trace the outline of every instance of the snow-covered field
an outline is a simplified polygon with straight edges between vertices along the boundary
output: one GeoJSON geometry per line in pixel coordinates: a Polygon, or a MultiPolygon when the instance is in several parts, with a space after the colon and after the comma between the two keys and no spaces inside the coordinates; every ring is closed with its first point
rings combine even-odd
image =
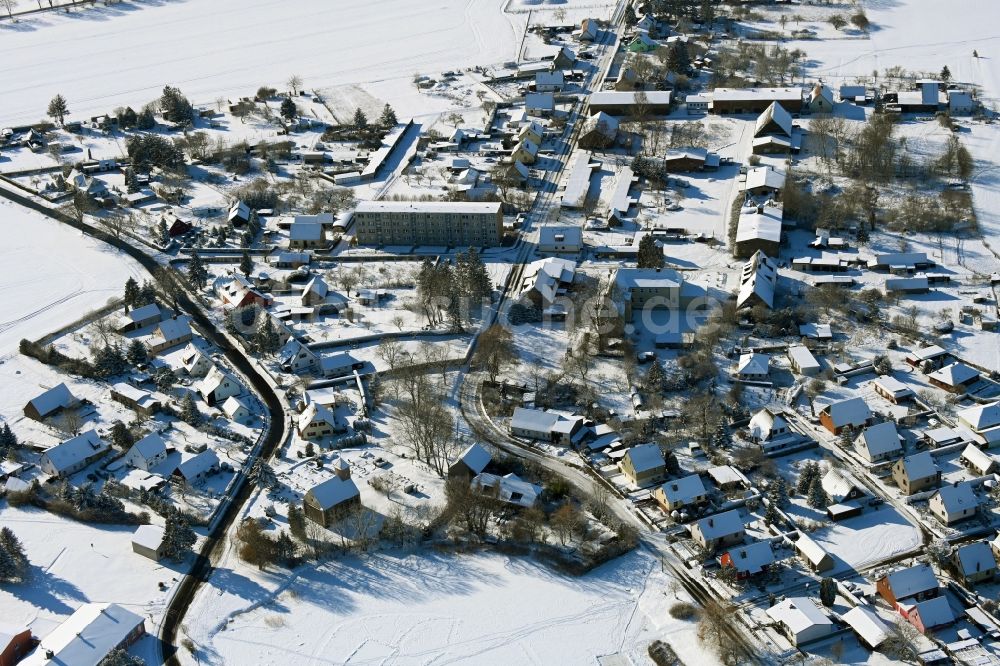
{"type": "Polygon", "coordinates": [[[104,305],[108,300],[119,295],[126,280],[131,274],[141,281],[144,271],[134,262],[114,249],[39,214],[0,199],[0,223],[5,232],[5,241],[0,251],[0,291],[3,295],[0,311],[0,360],[9,358],[22,338],[36,339],[61,327],[104,305]]]}
{"type": "Polygon", "coordinates": [[[157,97],[164,84],[178,86],[193,102],[210,103],[219,98],[252,94],[261,84],[282,87],[291,74],[300,75],[306,88],[358,83],[396,82],[394,87],[414,90],[411,80],[415,72],[426,73],[514,59],[523,33],[525,18],[502,12],[503,0],[444,0],[431,4],[391,0],[374,5],[363,0],[302,0],[291,3],[280,0],[192,0],[166,3],[131,0],[107,7],[99,6],[68,14],[44,13],[0,24],[0,78],[5,84],[3,124],[28,123],[42,118],[49,100],[58,92],[66,98],[73,116],[100,114],[124,105],[140,106],[157,97]]]}
{"type": "MultiPolygon", "coordinates": [[[[224,569],[210,581],[217,587],[199,595],[186,621],[202,663],[243,663],[358,664],[583,664],[621,653],[626,659],[606,663],[644,663],[646,647],[653,637],[668,638],[688,664],[712,662],[696,643],[693,624],[672,620],[666,612],[674,599],[663,592],[666,580],[656,559],[643,551],[616,560],[581,578],[564,577],[528,560],[494,555],[404,555],[383,552],[363,559],[348,558],[300,568],[293,578],[224,569]]],[[[194,664],[189,653],[182,657],[194,664]]]]}

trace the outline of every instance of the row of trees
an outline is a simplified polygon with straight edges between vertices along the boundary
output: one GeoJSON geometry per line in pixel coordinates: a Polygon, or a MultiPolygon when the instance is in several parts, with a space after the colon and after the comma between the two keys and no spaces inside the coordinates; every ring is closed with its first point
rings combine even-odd
{"type": "Polygon", "coordinates": [[[423,260],[417,278],[417,305],[429,324],[435,327],[447,320],[455,330],[461,330],[471,316],[470,307],[474,307],[491,296],[493,289],[492,281],[486,267],[476,249],[470,247],[468,251],[459,255],[454,266],[444,262],[435,263],[428,259],[423,260]]]}

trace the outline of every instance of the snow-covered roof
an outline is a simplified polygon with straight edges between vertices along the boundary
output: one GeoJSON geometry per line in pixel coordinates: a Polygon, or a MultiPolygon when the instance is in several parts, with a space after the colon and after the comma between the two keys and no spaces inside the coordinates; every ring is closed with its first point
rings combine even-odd
{"type": "Polygon", "coordinates": [[[706,490],[701,478],[697,473],[674,480],[668,481],[660,486],[661,489],[667,501],[671,503],[679,503],[686,504],[706,494],[706,490]]]}
{"type": "Polygon", "coordinates": [[[59,444],[49,449],[43,454],[57,472],[68,469],[89,457],[93,456],[98,453],[110,449],[110,445],[99,437],[95,430],[89,430],[59,444]]]}
{"type": "Polygon", "coordinates": [[[773,432],[789,429],[789,424],[782,416],[768,409],[764,409],[757,412],[750,420],[748,428],[752,437],[759,440],[767,440],[773,432]]]}
{"type": "Polygon", "coordinates": [[[88,603],[80,607],[64,622],[43,638],[37,649],[21,662],[22,666],[60,665],[87,666],[97,666],[109,652],[122,643],[138,627],[144,624],[144,618],[116,604],[110,603],[88,603]],[[46,657],[48,652],[54,653],[51,659],[46,657]]]}
{"type": "Polygon", "coordinates": [[[777,171],[769,167],[755,167],[748,170],[745,183],[742,189],[749,190],[764,187],[770,189],[779,190],[784,188],[786,176],[783,172],[777,171]]]}
{"type": "Polygon", "coordinates": [[[995,402],[983,405],[978,405],[961,410],[957,414],[958,418],[967,423],[978,432],[1000,425],[1000,401],[995,402]]]}
{"type": "Polygon", "coordinates": [[[867,420],[871,418],[872,414],[867,404],[863,398],[857,397],[828,404],[821,411],[828,413],[835,427],[850,425],[858,426],[864,424],[867,420]]]}
{"type": "Polygon", "coordinates": [[[795,542],[795,547],[812,565],[816,566],[829,556],[828,551],[817,542],[800,530],[798,538],[795,542]]]}
{"type": "Polygon", "coordinates": [[[706,539],[713,539],[738,533],[744,531],[744,523],[739,511],[734,509],[698,520],[696,524],[706,539]]]}
{"type": "Polygon", "coordinates": [[[911,482],[915,480],[931,477],[936,475],[938,471],[937,465],[933,457],[930,452],[926,451],[905,457],[902,461],[902,467],[907,479],[911,482]]]}
{"type": "Polygon", "coordinates": [[[630,268],[619,268],[616,273],[615,282],[617,287],[626,295],[627,300],[631,289],[664,289],[668,290],[679,289],[683,283],[683,278],[677,271],[667,268],[656,269],[630,268]]]}
{"type": "Polygon", "coordinates": [[[326,423],[333,427],[337,425],[336,415],[326,407],[316,402],[312,401],[307,404],[300,417],[298,423],[300,431],[309,425],[317,422],[326,423]]]}
{"type": "MultiPolygon", "coordinates": [[[[759,116],[756,122],[754,132],[754,137],[759,136],[762,131],[772,122],[778,126],[781,132],[787,136],[791,136],[793,125],[792,116],[781,104],[775,101],[759,116]]],[[[799,99],[801,99],[801,91],[798,92],[799,99]]]]}
{"type": "Polygon", "coordinates": [[[563,244],[577,246],[582,246],[583,240],[582,229],[577,226],[553,225],[543,225],[539,227],[539,246],[559,244],[563,244]]]}
{"type": "Polygon", "coordinates": [[[752,375],[757,376],[769,374],[770,359],[770,355],[754,352],[740,355],[737,366],[737,374],[742,375],[752,375]]]}
{"type": "Polygon", "coordinates": [[[664,459],[659,447],[655,444],[645,444],[631,447],[625,454],[629,458],[636,473],[640,473],[662,467],[665,465],[664,459]]]}
{"type": "Polygon", "coordinates": [[[526,109],[553,110],[555,105],[555,100],[552,93],[528,93],[525,97],[525,105],[526,109]]]}
{"type": "Polygon", "coordinates": [[[125,318],[134,323],[139,323],[154,317],[162,317],[164,313],[158,304],[151,303],[134,309],[125,314],[125,318]]]}
{"type": "Polygon", "coordinates": [[[962,574],[966,575],[989,571],[997,569],[997,564],[990,546],[986,541],[978,541],[960,546],[956,549],[955,558],[962,574]]]}
{"type": "Polygon", "coordinates": [[[868,268],[883,268],[893,266],[900,266],[910,268],[920,265],[933,265],[925,253],[895,253],[877,254],[868,261],[868,268]]]}
{"type": "Polygon", "coordinates": [[[962,511],[962,510],[979,506],[979,501],[972,487],[971,483],[965,482],[941,487],[935,494],[940,497],[943,508],[949,513],[962,511]]]}
{"type": "Polygon", "coordinates": [[[166,445],[161,436],[157,433],[150,433],[145,436],[133,444],[129,451],[129,456],[133,451],[138,453],[144,460],[150,460],[166,452],[166,445]]]}
{"type": "Polygon", "coordinates": [[[737,225],[736,242],[741,243],[753,240],[762,240],[776,243],[780,243],[783,220],[783,208],[775,205],[746,206],[740,210],[737,225]]]}
{"type": "Polygon", "coordinates": [[[740,288],[737,300],[737,306],[741,307],[748,302],[752,296],[756,296],[769,307],[773,307],[774,298],[777,279],[777,268],[771,259],[758,250],[744,265],[742,271],[740,288]]]}
{"type": "Polygon", "coordinates": [[[213,468],[219,466],[219,460],[217,455],[214,450],[208,449],[183,462],[178,466],[177,470],[180,475],[186,479],[193,479],[213,468]]]}
{"type": "Polygon", "coordinates": [[[791,87],[781,88],[715,88],[711,94],[714,101],[757,101],[763,99],[786,101],[801,101],[803,92],[801,88],[791,87]]]}
{"type": "Polygon", "coordinates": [[[314,295],[321,299],[325,299],[329,291],[329,288],[325,281],[319,276],[315,276],[305,286],[302,293],[302,298],[304,299],[309,295],[314,295]]]}
{"type": "Polygon", "coordinates": [[[775,559],[770,541],[757,541],[748,545],[735,546],[727,551],[729,562],[738,572],[753,574],[774,563],[775,559]]]}
{"type": "Polygon", "coordinates": [[[331,355],[324,356],[320,358],[320,368],[324,375],[330,376],[339,373],[346,373],[351,370],[360,361],[348,352],[339,352],[331,355]]]}
{"type": "Polygon", "coordinates": [[[875,612],[864,606],[858,605],[842,615],[844,620],[858,635],[862,637],[867,645],[876,649],[885,639],[888,635],[889,627],[878,616],[875,612]]]}
{"type": "Polygon", "coordinates": [[[922,625],[926,628],[931,628],[949,624],[955,620],[955,616],[945,596],[939,596],[914,604],[900,604],[909,615],[915,609],[919,616],[922,625]]]}
{"type": "Polygon", "coordinates": [[[978,378],[980,374],[977,370],[960,362],[956,362],[943,367],[929,375],[929,378],[942,383],[948,386],[955,386],[969,382],[978,378]]]}
{"type": "Polygon", "coordinates": [[[289,239],[295,241],[317,241],[322,239],[323,235],[323,228],[320,223],[312,222],[303,222],[296,220],[289,226],[289,239]]]}
{"type": "Polygon", "coordinates": [[[574,281],[577,263],[568,259],[553,257],[549,257],[528,264],[524,270],[519,296],[532,292],[537,292],[544,304],[550,304],[554,302],[562,285],[574,281]]]}
{"type": "Polygon", "coordinates": [[[488,465],[492,458],[491,454],[479,443],[473,443],[464,450],[459,456],[457,460],[463,463],[475,474],[479,474],[488,465]]]}
{"type": "Polygon", "coordinates": [[[981,473],[985,473],[994,466],[996,460],[989,454],[973,444],[970,444],[965,447],[960,457],[974,466],[981,473]]]}
{"type": "Polygon", "coordinates": [[[582,133],[585,134],[594,131],[596,131],[612,140],[616,136],[619,125],[618,120],[603,111],[599,111],[586,119],[583,126],[582,133]]]}
{"type": "Polygon", "coordinates": [[[224,402],[222,406],[222,410],[228,417],[232,418],[240,408],[249,411],[250,408],[248,403],[240,397],[236,396],[229,396],[224,402]]]}
{"type": "Polygon", "coordinates": [[[556,414],[541,410],[516,407],[511,420],[511,428],[527,430],[539,432],[550,432],[560,417],[556,414]]]}
{"type": "Polygon", "coordinates": [[[132,543],[155,551],[159,549],[162,544],[165,532],[164,527],[156,525],[140,525],[132,537],[132,543]]]}
{"type": "Polygon", "coordinates": [[[812,353],[810,349],[803,345],[790,345],[787,351],[788,357],[793,361],[800,371],[804,371],[812,369],[818,369],[821,367],[819,362],[812,353]]]}
{"type": "Polygon", "coordinates": [[[166,341],[178,340],[182,338],[191,336],[192,332],[187,318],[172,318],[161,321],[157,327],[161,337],[166,341]]]}
{"type": "Polygon", "coordinates": [[[870,456],[874,457],[883,456],[887,454],[902,451],[899,435],[893,422],[888,421],[867,427],[857,439],[857,445],[867,450],[870,456]]]}
{"type": "Polygon", "coordinates": [[[476,476],[472,482],[472,486],[483,491],[488,491],[495,494],[496,498],[507,503],[514,504],[524,507],[530,507],[534,505],[542,491],[542,487],[525,481],[514,474],[508,474],[502,477],[484,472],[476,476]]]}
{"type": "Polygon", "coordinates": [[[791,632],[796,635],[812,627],[820,625],[832,626],[832,621],[825,612],[818,607],[813,600],[807,597],[790,597],[768,609],[767,614],[776,621],[788,627],[791,632]]]}
{"type": "Polygon", "coordinates": [[[112,390],[117,394],[132,401],[141,407],[147,407],[159,401],[149,392],[138,388],[125,382],[119,382],[112,385],[112,390]]]}
{"type": "Polygon", "coordinates": [[[312,499],[320,509],[325,511],[361,495],[353,479],[349,478],[345,479],[335,476],[319,484],[308,491],[306,497],[312,499]]]}
{"type": "MultiPolygon", "coordinates": [[[[636,105],[637,93],[632,91],[599,91],[591,94],[589,104],[591,108],[596,108],[608,106],[621,107],[636,105]]],[[[645,104],[656,105],[670,105],[672,93],[668,91],[654,91],[640,91],[645,93],[645,104]]]]}
{"type": "Polygon", "coordinates": [[[43,417],[59,409],[69,407],[77,403],[77,400],[65,383],[60,383],[44,392],[28,402],[37,410],[37,412],[43,417]]]}
{"type": "Polygon", "coordinates": [[[742,483],[749,486],[748,478],[741,472],[735,468],[729,465],[724,465],[708,468],[707,473],[716,484],[720,486],[736,483],[742,483]]]}
{"type": "Polygon", "coordinates": [[[883,375],[872,381],[885,392],[897,398],[901,398],[906,396],[913,395],[913,391],[906,385],[890,375],[883,375]]]}
{"type": "Polygon", "coordinates": [[[564,82],[564,75],[562,71],[547,72],[544,71],[536,73],[536,85],[556,85],[561,86],[564,82]]]}
{"type": "Polygon", "coordinates": [[[212,393],[216,390],[227,380],[236,381],[227,371],[213,365],[205,377],[198,385],[198,390],[201,395],[206,396],[212,393]]]}
{"type": "Polygon", "coordinates": [[[892,572],[886,576],[894,597],[898,600],[914,596],[938,588],[939,584],[930,566],[926,564],[920,564],[892,572]]]}
{"type": "Polygon", "coordinates": [[[12,643],[15,638],[21,634],[31,631],[27,627],[0,622],[0,652],[12,643]]]}
{"type": "Polygon", "coordinates": [[[845,471],[831,468],[826,472],[821,481],[822,488],[830,497],[834,503],[840,503],[855,489],[859,490],[863,493],[865,488],[859,484],[855,478],[845,471]]]}

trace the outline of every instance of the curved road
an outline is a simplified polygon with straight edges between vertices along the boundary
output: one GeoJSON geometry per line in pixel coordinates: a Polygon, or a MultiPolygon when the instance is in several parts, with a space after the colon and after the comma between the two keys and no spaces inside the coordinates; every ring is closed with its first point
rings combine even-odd
{"type": "Polygon", "coordinates": [[[240,470],[234,495],[226,499],[215,527],[203,542],[190,572],[181,581],[166,610],[160,635],[164,648],[164,656],[167,663],[178,663],[175,657],[177,632],[189,604],[200,585],[207,580],[212,571],[211,556],[224,541],[223,537],[232,525],[252,491],[252,484],[247,482],[245,474],[257,458],[268,459],[285,438],[286,415],[282,401],[272,386],[244,353],[219,330],[181,283],[150,255],[111,234],[52,209],[18,192],[12,191],[5,181],[0,181],[0,196],[75,228],[118,249],[137,261],[174,299],[179,307],[190,315],[200,332],[223,352],[226,358],[248,381],[263,401],[270,414],[267,431],[256,453],[252,452],[240,470]]]}

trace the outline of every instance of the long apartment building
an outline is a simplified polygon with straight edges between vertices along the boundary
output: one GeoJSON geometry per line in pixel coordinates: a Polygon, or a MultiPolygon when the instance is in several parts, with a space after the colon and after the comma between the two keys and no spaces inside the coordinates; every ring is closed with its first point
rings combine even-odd
{"type": "Polygon", "coordinates": [[[500,202],[386,201],[370,201],[359,204],[354,214],[357,242],[362,245],[417,245],[472,246],[486,247],[500,245],[503,234],[503,216],[500,202]]]}

